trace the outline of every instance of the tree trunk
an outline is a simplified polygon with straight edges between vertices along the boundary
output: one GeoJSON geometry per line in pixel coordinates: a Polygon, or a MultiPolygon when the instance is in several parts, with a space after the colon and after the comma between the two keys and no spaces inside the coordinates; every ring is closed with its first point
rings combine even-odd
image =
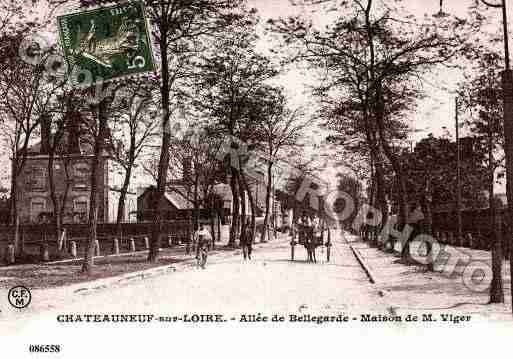
{"type": "Polygon", "coordinates": [[[241,175],[239,173],[239,177],[241,204],[241,213],[240,228],[240,232],[239,241],[242,240],[242,236],[244,236],[246,232],[247,217],[246,198],[246,192],[245,185],[244,187],[241,179],[241,175]]]}
{"type": "MultiPolygon", "coordinates": [[[[385,137],[384,110],[383,99],[381,95],[380,86],[378,86],[378,92],[377,96],[378,100],[376,118],[380,142],[382,146],[384,154],[390,162],[394,171],[397,185],[399,208],[399,213],[398,217],[399,227],[402,230],[406,224],[408,216],[408,203],[406,181],[403,169],[398,157],[394,154],[385,137]]],[[[401,255],[404,259],[408,259],[409,255],[409,246],[410,238],[405,241],[402,250],[401,255]]]]}
{"type": "Polygon", "coordinates": [[[211,242],[212,248],[211,246],[212,250],[215,246],[216,239],[215,224],[215,218],[214,213],[211,209],[210,213],[209,218],[211,234],[212,234],[212,244],[211,242]]]}
{"type": "Polygon", "coordinates": [[[247,181],[246,175],[245,174],[243,170],[241,168],[241,176],[242,183],[245,189],[248,196],[249,203],[251,210],[250,226],[251,230],[251,242],[253,243],[255,239],[256,221],[256,202],[250,187],[247,181]]]}
{"type": "Polygon", "coordinates": [[[381,163],[376,163],[376,192],[377,208],[381,211],[382,215],[382,225],[380,230],[384,227],[388,220],[389,215],[389,211],[386,199],[385,191],[386,193],[385,184],[384,171],[383,167],[381,163]]]}
{"type": "Polygon", "coordinates": [[[153,208],[155,212],[150,244],[150,248],[148,256],[148,261],[156,264],[158,256],[163,225],[162,214],[160,209],[165,193],[166,188],[169,163],[169,151],[171,139],[170,126],[170,93],[168,59],[166,55],[168,52],[168,26],[167,21],[164,17],[161,27],[160,52],[163,56],[161,56],[161,66],[162,84],[161,88],[162,108],[162,132],[163,130],[161,149],[158,170],[157,186],[154,197],[153,204],[153,208]]]}
{"type": "Polygon", "coordinates": [[[14,226],[13,241],[15,255],[15,259],[24,255],[24,246],[22,242],[20,226],[20,220],[18,210],[18,203],[17,199],[18,187],[18,177],[20,173],[19,165],[17,156],[14,155],[12,170],[11,189],[11,197],[10,206],[11,224],[14,226]]]}
{"type": "MultiPolygon", "coordinates": [[[[365,133],[367,142],[370,150],[371,160],[371,166],[374,165],[375,187],[375,201],[374,206],[381,211],[383,217],[382,224],[384,226],[388,218],[388,210],[385,193],[385,182],[383,165],[381,161],[378,141],[376,137],[376,131],[375,124],[367,119],[370,115],[366,112],[364,115],[366,120],[365,123],[365,133]]],[[[366,230],[365,234],[369,236],[370,232],[366,230]]]]}
{"type": "Polygon", "coordinates": [[[270,209],[271,203],[272,181],[272,163],[270,162],[267,168],[267,179],[266,188],[265,209],[265,213],[262,232],[261,234],[261,238],[260,242],[265,242],[268,240],[267,236],[268,230],[267,230],[269,223],[270,209]]]}
{"type": "Polygon", "coordinates": [[[494,179],[495,167],[493,153],[494,144],[493,141],[492,125],[489,119],[488,128],[488,153],[489,177],[488,181],[489,191],[490,230],[490,235],[493,239],[492,246],[492,279],[490,287],[490,303],[504,303],[504,297],[502,273],[503,250],[502,245],[502,218],[499,210],[501,202],[494,198],[494,179]]]}
{"type": "Polygon", "coordinates": [[[216,211],[217,215],[217,231],[218,235],[217,236],[217,240],[220,242],[222,240],[221,235],[221,226],[222,216],[220,212],[221,211],[216,211]]]}
{"type": "Polygon", "coordinates": [[[493,240],[492,249],[492,279],[490,287],[490,303],[504,303],[504,297],[502,273],[503,250],[502,249],[502,217],[498,207],[501,200],[497,201],[492,196],[490,203],[491,221],[491,232],[493,240]]]}
{"type": "Polygon", "coordinates": [[[11,186],[11,200],[10,204],[11,216],[11,222],[14,228],[13,238],[13,242],[15,254],[15,257],[21,256],[22,254],[20,242],[20,221],[18,212],[17,207],[17,177],[14,173],[11,186]]]}
{"type": "Polygon", "coordinates": [[[124,180],[122,187],[120,191],[120,195],[118,205],[116,220],[116,231],[117,235],[121,235],[121,224],[124,219],[126,203],[126,198],[130,182],[132,170],[132,166],[130,164],[126,170],[124,180]]]}
{"type": "Polygon", "coordinates": [[[107,122],[106,112],[107,104],[107,100],[105,99],[98,104],[98,121],[99,123],[97,136],[95,140],[94,151],[94,156],[92,160],[90,192],[89,214],[88,219],[89,231],[86,246],[85,255],[82,267],[82,271],[90,275],[92,271],[94,263],[94,248],[97,237],[98,212],[99,206],[99,198],[98,187],[100,180],[101,169],[103,162],[102,153],[103,155],[104,139],[107,122]]]}
{"type": "MultiPolygon", "coordinates": [[[[422,234],[427,235],[433,238],[433,226],[431,204],[431,195],[430,191],[431,185],[431,180],[428,175],[426,179],[426,186],[423,193],[421,206],[424,217],[422,229],[423,230],[422,234]]],[[[428,257],[427,266],[427,271],[434,271],[434,260],[432,251],[433,247],[431,242],[426,241],[427,251],[427,259],[428,257]]]]}
{"type": "Polygon", "coordinates": [[[50,148],[50,152],[49,154],[47,167],[50,192],[50,196],[52,201],[53,207],[53,221],[55,225],[55,234],[58,241],[61,234],[62,222],[60,218],[59,219],[61,212],[59,203],[55,189],[54,173],[53,169],[54,165],[55,153],[55,149],[57,145],[58,140],[57,135],[54,141],[54,145],[50,148]]]}
{"type": "MultiPolygon", "coordinates": [[[[69,170],[69,164],[67,159],[62,156],[61,159],[65,173],[65,178],[66,184],[65,182],[64,192],[61,198],[60,205],[59,210],[58,208],[59,213],[56,219],[60,222],[56,225],[64,230],[64,218],[67,200],[68,198],[70,186],[71,184],[69,170]]],[[[66,250],[68,249],[66,245],[65,244],[64,249],[66,250]]]]}
{"type": "Polygon", "coordinates": [[[193,187],[194,193],[193,195],[194,199],[193,204],[194,208],[193,225],[194,230],[198,229],[199,227],[199,206],[200,208],[199,201],[199,176],[197,175],[195,176],[194,189],[193,187]]]}
{"type": "Polygon", "coordinates": [[[228,246],[235,246],[237,235],[239,223],[239,200],[238,177],[238,173],[235,168],[231,167],[230,187],[232,194],[232,221],[230,229],[230,236],[228,246]]]}

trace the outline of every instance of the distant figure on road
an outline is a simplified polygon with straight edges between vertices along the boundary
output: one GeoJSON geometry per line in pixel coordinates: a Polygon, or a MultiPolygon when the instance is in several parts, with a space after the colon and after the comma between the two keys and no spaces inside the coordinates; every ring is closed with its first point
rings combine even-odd
{"type": "Polygon", "coordinates": [[[241,236],[241,242],[240,240],[244,260],[248,259],[251,260],[252,247],[253,241],[252,231],[250,219],[248,218],[246,221],[245,231],[241,236]]]}
{"type": "Polygon", "coordinates": [[[212,236],[211,236],[210,232],[203,223],[200,223],[199,226],[198,230],[195,232],[193,240],[193,245],[195,246],[196,258],[198,258],[200,249],[204,246],[208,247],[210,244],[212,236]]]}
{"type": "Polygon", "coordinates": [[[316,263],[316,248],[320,241],[322,244],[322,224],[320,218],[316,215],[315,214],[312,222],[312,226],[310,248],[310,261],[316,263]]]}

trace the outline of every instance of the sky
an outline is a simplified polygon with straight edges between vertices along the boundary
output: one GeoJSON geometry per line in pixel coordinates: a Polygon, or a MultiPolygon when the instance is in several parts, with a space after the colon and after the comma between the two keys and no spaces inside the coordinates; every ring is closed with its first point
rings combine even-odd
{"type": "MultiPolygon", "coordinates": [[[[449,89],[455,89],[457,84],[462,78],[462,73],[442,69],[433,72],[428,82],[422,84],[426,90],[427,96],[426,100],[419,101],[417,111],[411,114],[411,124],[418,132],[412,136],[416,142],[432,131],[435,135],[442,135],[445,131],[444,126],[452,135],[455,131],[454,114],[454,94],[446,91],[440,91],[439,86],[443,86],[449,89]]],[[[308,12],[296,6],[292,6],[289,0],[249,0],[249,4],[257,8],[264,23],[269,18],[286,17],[291,15],[300,14],[311,16],[308,12]]],[[[310,100],[305,93],[306,89],[304,85],[310,83],[311,79],[297,72],[293,72],[284,78],[283,83],[298,102],[310,100]]],[[[439,12],[439,0],[405,0],[403,3],[405,8],[416,16],[431,15],[439,12]]],[[[443,0],[443,11],[455,16],[464,17],[468,7],[472,5],[475,0],[443,0]]],[[[491,23],[488,28],[492,31],[502,30],[501,13],[500,9],[490,9],[483,12],[489,18],[491,23]]],[[[513,1],[508,1],[508,13],[513,17],[513,1]]],[[[326,23],[318,12],[313,22],[326,23]]],[[[484,10],[484,6],[480,8],[484,10]]]]}
{"type": "MultiPolygon", "coordinates": [[[[412,135],[412,141],[418,141],[430,132],[438,136],[448,131],[450,135],[454,133],[454,94],[439,89],[441,85],[449,89],[455,88],[458,81],[462,78],[459,72],[444,70],[434,71],[428,82],[424,83],[427,95],[426,99],[419,101],[417,110],[410,115],[410,125],[418,131],[412,135]]],[[[289,0],[248,0],[248,5],[257,9],[264,25],[268,18],[284,17],[299,14],[309,17],[317,24],[327,24],[326,16],[321,12],[312,13],[307,9],[297,6],[292,6],[289,0]]],[[[313,108],[311,99],[306,86],[313,81],[308,75],[297,70],[293,70],[279,77],[277,82],[285,87],[290,99],[292,107],[303,106],[307,108],[313,108]]],[[[430,15],[437,13],[439,9],[439,0],[404,0],[404,7],[419,17],[425,14],[430,15]]],[[[443,11],[463,18],[468,7],[477,0],[444,0],[443,5],[443,11]]],[[[501,23],[501,12],[497,9],[490,9],[482,13],[490,19],[489,31],[498,31],[502,28],[501,23]]],[[[316,128],[316,132],[309,133],[310,139],[318,145],[312,146],[306,155],[313,155],[319,152],[317,147],[323,140],[325,133],[316,128]]],[[[335,174],[342,169],[324,162],[324,166],[328,167],[326,175],[333,181],[335,174]]],[[[265,51],[271,46],[275,46],[263,35],[258,48],[265,51]]],[[[75,8],[61,8],[55,15],[76,11],[75,8]]],[[[7,162],[5,156],[0,156],[0,166],[6,168],[7,162]]],[[[47,11],[42,4],[38,10],[43,17],[47,16],[47,11]]],[[[513,17],[513,1],[508,1],[508,11],[513,17]]],[[[5,174],[0,180],[5,183],[5,174]]],[[[263,26],[259,29],[262,33],[263,26]]]]}
{"type": "MultiPolygon", "coordinates": [[[[426,82],[422,85],[425,90],[426,98],[418,102],[416,110],[409,115],[409,125],[414,131],[410,136],[410,141],[414,143],[425,137],[430,133],[439,136],[447,134],[454,138],[455,134],[455,95],[452,91],[456,90],[458,82],[463,80],[462,72],[455,70],[449,70],[445,68],[439,68],[432,72],[426,82]],[[441,91],[440,86],[448,89],[441,91]]],[[[318,11],[314,16],[307,10],[297,6],[292,6],[289,0],[250,0],[249,4],[257,8],[264,23],[269,18],[285,17],[300,14],[307,17],[315,16],[312,19],[314,24],[321,25],[328,23],[318,11]]],[[[298,103],[307,103],[312,101],[306,90],[306,85],[312,82],[310,77],[297,71],[292,71],[283,77],[282,83],[287,89],[292,101],[298,103]]],[[[406,10],[419,17],[426,15],[431,16],[439,12],[440,4],[439,0],[406,0],[402,2],[406,10]]],[[[443,0],[443,12],[460,17],[465,17],[468,7],[474,5],[476,0],[443,0]]],[[[481,3],[480,8],[490,23],[484,28],[488,32],[495,32],[502,35],[502,14],[500,9],[486,8],[481,3]]],[[[334,182],[334,175],[340,171],[346,172],[350,170],[333,167],[333,163],[328,163],[328,168],[323,175],[330,177],[330,182],[334,182]]],[[[508,13],[513,17],[513,1],[508,1],[507,6],[508,13]]],[[[464,136],[469,133],[462,128],[459,135],[464,136]]],[[[498,191],[504,191],[503,185],[497,185],[498,191]]],[[[498,50],[503,51],[503,42],[498,50]]],[[[460,114],[460,118],[465,117],[465,113],[460,114]]],[[[260,45],[265,48],[266,44],[260,45]]]]}

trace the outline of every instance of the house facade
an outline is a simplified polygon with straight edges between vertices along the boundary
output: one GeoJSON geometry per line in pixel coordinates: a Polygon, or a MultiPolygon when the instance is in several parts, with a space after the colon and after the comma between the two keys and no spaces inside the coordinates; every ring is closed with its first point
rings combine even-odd
{"type": "MultiPolygon", "coordinates": [[[[92,155],[82,154],[66,154],[55,160],[52,168],[55,186],[55,192],[59,205],[65,200],[63,222],[68,223],[83,223],[87,221],[88,217],[90,194],[90,178],[92,159],[92,155]]],[[[53,201],[51,196],[48,166],[48,155],[42,154],[30,154],[27,158],[24,168],[17,181],[18,194],[17,205],[20,223],[37,223],[45,221],[54,213],[53,201]]],[[[99,206],[98,217],[101,222],[108,221],[108,161],[106,160],[100,165],[99,200],[99,206]]]]}
{"type": "MultiPolygon", "coordinates": [[[[90,201],[90,189],[91,173],[93,158],[93,148],[80,132],[77,125],[78,119],[71,117],[65,128],[65,132],[58,150],[54,157],[54,162],[52,168],[55,191],[59,207],[64,203],[64,215],[62,219],[64,223],[87,223],[90,201]]],[[[47,121],[41,120],[41,141],[29,147],[26,160],[22,171],[17,179],[17,207],[19,219],[22,224],[49,222],[54,212],[54,206],[51,195],[48,164],[50,144],[53,138],[47,121]]],[[[112,161],[106,152],[101,157],[99,169],[98,198],[98,222],[114,222],[116,218],[119,195],[119,186],[114,182],[120,179],[113,176],[112,161]]],[[[130,213],[136,210],[136,198],[135,193],[128,193],[125,203],[125,211],[123,221],[130,221],[130,213]]]]}

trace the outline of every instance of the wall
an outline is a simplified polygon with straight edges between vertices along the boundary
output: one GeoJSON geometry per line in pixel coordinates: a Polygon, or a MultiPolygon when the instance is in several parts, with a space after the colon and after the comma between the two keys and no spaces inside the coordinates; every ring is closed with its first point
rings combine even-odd
{"type": "MultiPolygon", "coordinates": [[[[33,223],[38,221],[37,214],[41,212],[51,213],[54,209],[51,198],[47,166],[49,157],[42,155],[28,157],[22,173],[18,179],[18,209],[21,223],[33,223]]],[[[90,169],[92,156],[68,156],[69,161],[68,170],[72,181],[65,206],[65,222],[77,222],[87,220],[87,212],[80,214],[82,208],[89,208],[90,188],[90,169]]],[[[108,161],[104,161],[101,171],[99,187],[99,222],[109,220],[108,191],[108,161]]],[[[64,193],[67,177],[62,159],[55,159],[54,172],[55,191],[61,199],[64,193]]]]}

